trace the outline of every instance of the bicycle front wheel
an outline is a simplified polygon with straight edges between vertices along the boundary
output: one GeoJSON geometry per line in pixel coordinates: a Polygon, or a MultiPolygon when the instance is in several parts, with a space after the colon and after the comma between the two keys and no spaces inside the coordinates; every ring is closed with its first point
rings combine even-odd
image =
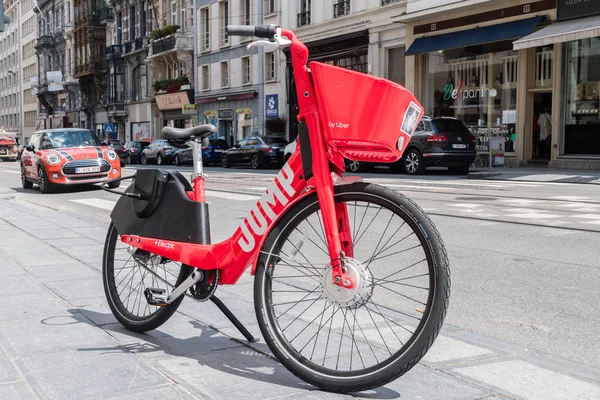
{"type": "Polygon", "coordinates": [[[417,205],[404,196],[377,185],[357,183],[335,187],[334,201],[346,205],[353,241],[353,253],[347,264],[347,273],[351,274],[357,283],[356,288],[348,290],[332,284],[332,276],[319,203],[316,195],[309,196],[290,209],[275,226],[261,250],[255,278],[255,304],[257,317],[263,336],[276,357],[296,376],[324,390],[347,393],[367,390],[384,385],[409,371],[427,352],[440,331],[449,302],[450,282],[448,261],[443,242],[433,223],[417,205]]]}

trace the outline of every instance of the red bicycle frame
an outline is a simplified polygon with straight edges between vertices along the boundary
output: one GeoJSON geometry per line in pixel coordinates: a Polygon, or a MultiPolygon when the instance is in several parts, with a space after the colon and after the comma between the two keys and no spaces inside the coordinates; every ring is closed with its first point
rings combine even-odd
{"type": "MultiPolygon", "coordinates": [[[[282,35],[291,40],[291,55],[300,112],[297,120],[306,123],[308,128],[312,159],[313,177],[305,181],[299,145],[262,196],[257,202],[229,239],[215,244],[206,245],[162,240],[131,235],[122,235],[121,240],[126,244],[202,270],[220,270],[220,284],[235,284],[251,264],[254,275],[260,250],[274,225],[293,205],[306,196],[316,191],[322,215],[328,250],[331,261],[333,283],[351,289],[354,285],[353,280],[344,273],[344,257],[352,257],[352,243],[347,210],[344,204],[335,205],[333,196],[334,192],[333,173],[342,176],[343,160],[332,153],[333,167],[330,167],[328,149],[323,135],[321,118],[313,84],[307,65],[309,52],[306,46],[298,40],[293,32],[281,29],[282,35]]],[[[193,191],[187,193],[192,201],[205,202],[204,176],[200,174],[193,179],[193,191]]]]}

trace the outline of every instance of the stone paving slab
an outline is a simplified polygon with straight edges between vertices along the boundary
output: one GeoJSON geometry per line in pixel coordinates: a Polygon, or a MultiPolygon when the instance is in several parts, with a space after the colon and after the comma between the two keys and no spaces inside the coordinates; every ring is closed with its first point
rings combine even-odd
{"type": "MultiPolygon", "coordinates": [[[[142,334],[130,332],[117,323],[106,302],[99,267],[105,225],[90,222],[87,226],[93,234],[86,234],[83,217],[67,223],[82,226],[63,230],[72,233],[53,237],[50,232],[61,223],[61,215],[72,218],[68,213],[48,212],[53,216],[46,221],[43,214],[0,199],[0,235],[11,235],[11,246],[0,247],[0,278],[8,294],[0,318],[0,399],[219,399],[228,398],[261,399],[330,399],[359,398],[446,399],[569,398],[600,398],[600,373],[592,368],[447,325],[425,358],[403,377],[381,388],[352,396],[345,396],[319,391],[294,376],[273,358],[263,339],[252,345],[245,344],[241,335],[211,302],[197,303],[185,298],[180,311],[158,329],[142,334]],[[7,224],[3,203],[7,203],[14,226],[7,224]],[[71,246],[71,241],[79,238],[84,245],[71,246]],[[102,232],[102,240],[93,240],[102,232]]],[[[252,333],[260,337],[252,301],[252,278],[247,272],[240,281],[241,286],[220,288],[218,295],[248,327],[252,333]]]]}

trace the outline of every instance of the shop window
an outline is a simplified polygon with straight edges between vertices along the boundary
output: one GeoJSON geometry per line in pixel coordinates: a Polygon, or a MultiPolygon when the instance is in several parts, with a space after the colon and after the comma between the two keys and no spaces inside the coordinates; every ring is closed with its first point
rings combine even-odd
{"type": "Polygon", "coordinates": [[[228,87],[229,85],[229,62],[227,61],[223,61],[225,62],[221,62],[221,87],[228,87]]]}
{"type": "Polygon", "coordinates": [[[242,60],[242,71],[243,77],[242,82],[243,84],[247,84],[251,83],[251,59],[248,55],[248,57],[243,57],[242,60]]]}
{"type": "Polygon", "coordinates": [[[566,44],[566,76],[564,118],[564,154],[585,154],[600,155],[600,98],[600,37],[593,38],[570,42],[566,44]]]}
{"type": "Polygon", "coordinates": [[[512,50],[512,45],[508,41],[428,53],[428,70],[426,107],[425,114],[435,117],[454,117],[462,121],[477,138],[477,147],[482,165],[488,166],[489,143],[491,138],[495,144],[501,141],[502,151],[514,152],[516,118],[517,82],[517,52],[512,50]]]}

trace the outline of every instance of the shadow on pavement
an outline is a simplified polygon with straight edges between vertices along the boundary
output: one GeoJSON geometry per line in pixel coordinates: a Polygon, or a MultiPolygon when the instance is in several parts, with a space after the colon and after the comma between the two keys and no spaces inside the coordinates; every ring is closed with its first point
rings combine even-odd
{"type": "MultiPolygon", "coordinates": [[[[116,352],[143,354],[162,352],[168,355],[176,357],[185,357],[196,361],[199,365],[236,376],[281,386],[312,391],[320,390],[296,377],[271,356],[267,345],[263,343],[254,343],[250,346],[241,341],[230,338],[211,328],[191,319],[187,321],[193,329],[191,336],[189,326],[175,326],[171,324],[168,328],[180,329],[185,338],[174,337],[160,328],[146,333],[138,333],[126,330],[120,323],[113,323],[100,326],[92,321],[110,320],[113,314],[106,314],[84,309],[68,309],[76,320],[102,329],[122,344],[113,347],[81,348],[77,350],[84,352],[101,352],[105,353],[116,352]],[[249,350],[255,354],[248,355],[249,350]]],[[[390,399],[400,398],[400,394],[391,389],[383,387],[372,390],[348,396],[359,398],[390,399]]]]}

